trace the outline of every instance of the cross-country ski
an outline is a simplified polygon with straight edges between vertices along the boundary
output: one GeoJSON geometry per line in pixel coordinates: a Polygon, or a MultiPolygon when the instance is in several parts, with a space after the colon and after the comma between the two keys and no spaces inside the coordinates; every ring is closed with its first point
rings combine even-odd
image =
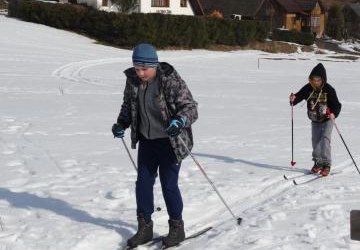
{"type": "Polygon", "coordinates": [[[310,173],[305,175],[290,179],[287,180],[292,180],[292,181],[294,185],[305,184],[310,183],[317,180],[321,178],[329,178],[335,175],[340,173],[338,170],[337,172],[333,172],[328,175],[330,176],[324,176],[320,174],[315,174],[310,172],[310,173]]]}
{"type": "MultiPolygon", "coordinates": [[[[162,249],[169,249],[177,247],[185,244],[192,239],[196,238],[202,235],[203,235],[212,229],[212,227],[206,227],[202,229],[193,233],[188,236],[186,236],[184,240],[180,243],[176,245],[172,246],[167,246],[162,244],[162,240],[167,236],[165,235],[163,235],[155,237],[150,241],[144,244],[140,245],[141,247],[148,246],[148,247],[156,245],[160,245],[159,247],[162,249]]],[[[133,247],[125,246],[123,249],[126,250],[135,249],[138,247],[133,247]]]]}

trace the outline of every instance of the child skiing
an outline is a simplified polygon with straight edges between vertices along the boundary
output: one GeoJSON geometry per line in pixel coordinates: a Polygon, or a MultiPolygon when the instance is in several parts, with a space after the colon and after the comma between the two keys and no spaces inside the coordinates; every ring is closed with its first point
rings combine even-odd
{"type": "Polygon", "coordinates": [[[154,211],[154,203],[153,188],[158,170],[163,194],[169,217],[169,233],[163,240],[163,245],[167,247],[176,245],[185,239],[184,224],[182,217],[183,202],[178,185],[178,176],[182,160],[187,156],[188,152],[178,137],[180,137],[190,151],[193,145],[191,125],[198,118],[197,104],[193,99],[192,95],[185,83],[174,68],[168,63],[158,61],[156,49],[150,44],[142,43],[134,48],[132,58],[134,67],[129,68],[124,72],[127,77],[122,106],[117,121],[112,128],[113,136],[122,139],[126,128],[131,127],[131,133],[132,149],[139,141],[138,158],[138,171],[136,185],[136,194],[138,229],[137,233],[127,241],[128,248],[133,248],[152,240],[153,236],[153,222],[150,217],[154,211]]]}
{"type": "Polygon", "coordinates": [[[312,173],[319,173],[323,176],[327,176],[330,172],[331,164],[331,137],[333,126],[333,120],[339,115],[341,108],[341,104],[338,99],[335,89],[331,85],[327,83],[326,71],[323,65],[320,63],[315,67],[314,67],[309,76],[309,83],[302,87],[299,92],[290,95],[290,104],[295,105],[303,100],[307,100],[307,110],[308,116],[311,121],[312,131],[312,146],[313,150],[312,154],[314,165],[311,170],[312,173]]]}

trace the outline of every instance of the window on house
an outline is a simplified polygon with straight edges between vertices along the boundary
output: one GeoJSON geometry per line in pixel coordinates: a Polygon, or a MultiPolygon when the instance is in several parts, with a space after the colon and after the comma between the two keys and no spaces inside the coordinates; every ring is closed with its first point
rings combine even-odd
{"type": "Polygon", "coordinates": [[[108,6],[108,0],[102,0],[102,6],[108,6]]]}
{"type": "Polygon", "coordinates": [[[151,7],[169,7],[169,0],[152,0],[151,3],[151,7]]]}
{"type": "Polygon", "coordinates": [[[180,7],[187,7],[187,0],[181,0],[180,3],[180,7]]]}
{"type": "Polygon", "coordinates": [[[314,27],[319,27],[320,25],[320,17],[311,17],[311,26],[314,27]]]}

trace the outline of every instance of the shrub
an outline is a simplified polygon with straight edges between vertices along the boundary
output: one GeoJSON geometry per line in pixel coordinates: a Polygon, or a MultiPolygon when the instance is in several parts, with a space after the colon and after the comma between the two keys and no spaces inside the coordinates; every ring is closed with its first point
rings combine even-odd
{"type": "Polygon", "coordinates": [[[304,45],[312,45],[314,42],[314,35],[310,33],[294,31],[282,30],[276,29],[273,31],[272,38],[274,40],[279,41],[283,41],[296,43],[304,45]]]}

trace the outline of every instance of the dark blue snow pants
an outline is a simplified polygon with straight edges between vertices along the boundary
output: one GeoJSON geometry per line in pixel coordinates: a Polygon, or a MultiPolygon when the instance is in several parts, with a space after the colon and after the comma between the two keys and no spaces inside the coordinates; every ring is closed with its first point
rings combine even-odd
{"type": "Polygon", "coordinates": [[[182,219],[183,204],[181,194],[178,185],[178,176],[181,164],[177,160],[175,154],[168,138],[160,139],[148,140],[142,137],[139,142],[138,157],[138,172],[136,184],[137,215],[143,215],[147,223],[151,220],[151,216],[154,211],[154,201],[153,188],[158,169],[164,199],[166,204],[168,214],[170,219],[177,220],[182,219]]]}

